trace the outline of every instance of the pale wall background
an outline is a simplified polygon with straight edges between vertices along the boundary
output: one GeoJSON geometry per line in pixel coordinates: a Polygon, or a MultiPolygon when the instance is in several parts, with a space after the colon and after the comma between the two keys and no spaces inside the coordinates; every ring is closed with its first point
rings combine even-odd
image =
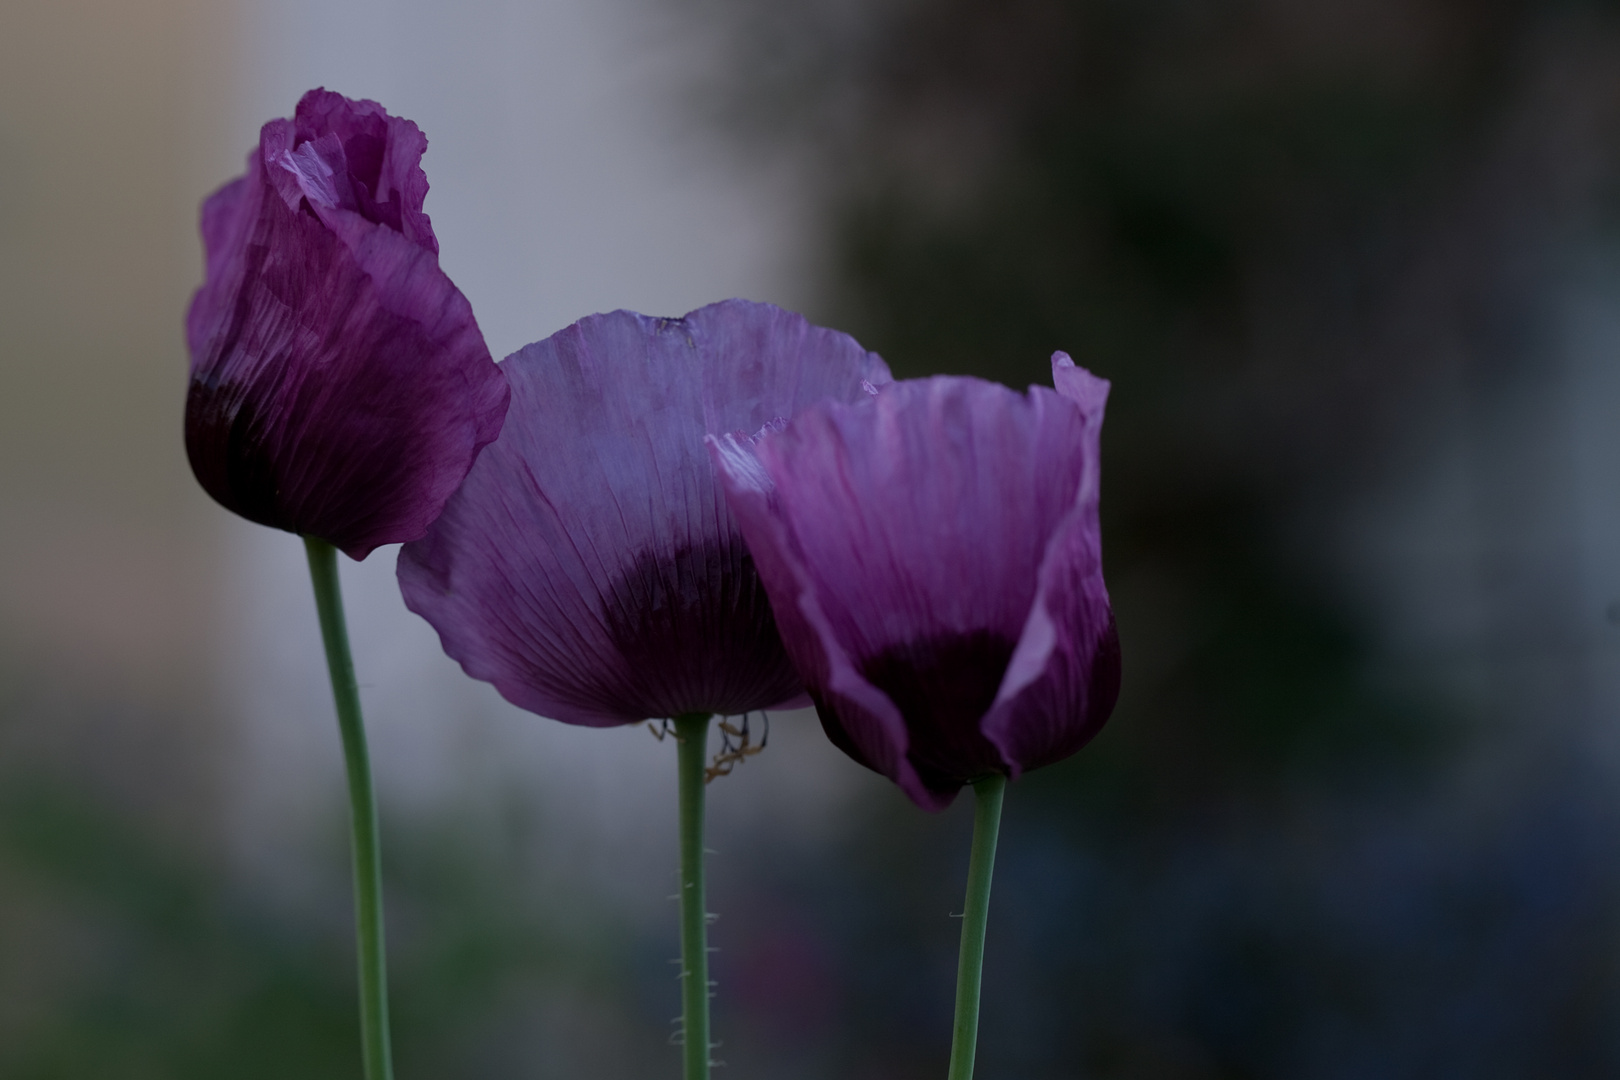
{"type": "MultiPolygon", "coordinates": [[[[213,504],[192,481],[179,434],[186,368],[181,316],[202,269],[194,216],[201,197],[236,174],[263,121],[290,113],[302,91],[317,85],[378,100],[428,133],[429,203],[446,269],[471,300],[497,358],[588,313],[622,307],[670,315],[734,294],[798,307],[805,292],[793,269],[806,211],[790,174],[752,165],[698,121],[686,77],[706,44],[657,7],[632,0],[456,3],[291,0],[274,4],[157,2],[60,4],[11,0],[0,14],[0,638],[17,666],[53,686],[139,706],[119,738],[120,753],[191,754],[194,788],[133,791],[223,840],[245,867],[279,889],[300,890],[297,852],[330,820],[341,793],[340,761],[301,548],[294,537],[239,521],[213,504]]],[[[637,909],[663,911],[663,879],[673,868],[673,750],[642,731],[578,731],[518,713],[443,657],[428,626],[404,610],[393,582],[394,547],[342,567],[383,800],[430,814],[516,786],[540,793],[578,875],[637,909]]],[[[772,753],[751,762],[727,788],[740,822],[780,814],[795,835],[822,827],[794,805],[862,782],[801,715],[779,725],[773,736],[823,766],[771,769],[772,753]]],[[[110,741],[107,731],[55,733],[66,742],[110,741]]]]}

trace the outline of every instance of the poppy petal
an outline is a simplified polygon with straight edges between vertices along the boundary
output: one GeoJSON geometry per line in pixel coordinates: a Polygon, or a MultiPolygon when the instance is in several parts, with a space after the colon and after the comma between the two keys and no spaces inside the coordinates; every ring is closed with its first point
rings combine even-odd
{"type": "Polygon", "coordinates": [[[711,453],[776,608],[784,642],[801,669],[831,737],[853,757],[893,778],[919,804],[937,810],[974,777],[1041,765],[1075,742],[1076,725],[1092,732],[1107,712],[1028,717],[1064,689],[1062,661],[1093,660],[1101,631],[1070,626],[1084,604],[1098,599],[1111,627],[1096,535],[1097,437],[1107,385],[1083,373],[1060,376],[1059,391],[1036,387],[1024,396],[982,380],[944,377],[893,384],[864,404],[825,403],[756,439],[711,439],[711,453]]]}
{"type": "MultiPolygon", "coordinates": [[[[198,480],[218,502],[253,521],[328,540],[358,560],[379,545],[421,537],[482,449],[499,431],[509,398],[504,378],[488,353],[468,302],[438,266],[435,244],[423,244],[356,209],[350,165],[335,131],[311,131],[301,144],[293,121],[267,123],[246,174],[208,199],[202,215],[208,274],[187,315],[192,362],[186,417],[186,448],[198,480]]],[[[376,120],[382,131],[416,133],[403,152],[415,171],[425,141],[409,122],[387,118],[378,105],[313,91],[328,107],[325,119],[350,115],[376,120]]],[[[412,190],[425,195],[425,178],[412,190]]]]}
{"type": "Polygon", "coordinates": [[[622,311],[588,318],[504,361],[515,397],[505,433],[483,456],[428,536],[402,550],[399,574],[407,605],[437,627],[447,653],[522,708],[567,722],[600,726],[701,711],[729,714],[802,703],[803,687],[785,655],[751,557],[715,483],[702,443],[708,431],[769,423],[829,394],[857,396],[863,380],[887,381],[886,367],[852,340],[769,305],[730,300],[677,319],[657,319],[622,311]]]}
{"type": "Polygon", "coordinates": [[[1080,456],[1084,469],[1073,507],[1051,538],[1040,569],[1038,591],[993,708],[981,728],[1013,766],[1012,775],[1065,758],[1082,748],[1100,729],[1112,711],[1121,683],[1121,655],[1117,630],[1102,572],[1099,512],[1100,432],[1110,383],[1076,366],[1068,355],[1059,351],[1052,359],[1056,391],[1079,405],[1085,428],[1080,456]]]}

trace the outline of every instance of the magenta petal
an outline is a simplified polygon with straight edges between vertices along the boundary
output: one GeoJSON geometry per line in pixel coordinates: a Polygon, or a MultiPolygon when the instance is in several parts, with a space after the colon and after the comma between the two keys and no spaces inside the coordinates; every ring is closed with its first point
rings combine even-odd
{"type": "Polygon", "coordinates": [[[246,175],[208,199],[202,214],[208,273],[186,319],[192,363],[186,418],[186,447],[198,480],[222,505],[257,522],[325,539],[360,559],[378,545],[420,537],[469,469],[476,454],[498,434],[509,396],[502,373],[489,355],[468,302],[438,267],[435,244],[419,205],[427,183],[406,177],[385,193],[391,210],[367,215],[390,155],[404,155],[415,178],[424,141],[413,124],[387,116],[380,106],[314,90],[301,104],[297,123],[281,120],[266,124],[246,175]],[[420,224],[426,240],[401,232],[401,221],[420,224]]]}
{"type": "Polygon", "coordinates": [[[1101,580],[1096,525],[1097,437],[1107,384],[1060,375],[1061,393],[1033,387],[1027,397],[977,379],[939,378],[889,385],[867,404],[819,406],[750,446],[739,438],[713,441],[711,451],[772,599],[787,649],[801,668],[829,733],[852,756],[894,779],[922,806],[940,808],[966,781],[995,772],[1015,774],[1078,746],[1105,719],[1113,697],[1091,674],[1110,666],[1095,656],[1113,626],[1101,580]],[[1043,702],[1072,705],[1077,696],[1065,682],[1064,661],[1086,665],[1084,710],[1032,715],[1043,702]]]}
{"type": "Polygon", "coordinates": [[[600,726],[699,711],[733,714],[797,702],[803,687],[785,655],[752,560],[714,481],[702,440],[709,432],[761,428],[829,395],[847,399],[863,395],[862,382],[888,380],[882,362],[850,339],[771,306],[729,300],[676,319],[654,319],[626,312],[592,316],[504,361],[514,400],[503,435],[485,452],[428,536],[403,549],[398,574],[407,605],[435,626],[448,654],[520,707],[567,722],[600,726]]]}
{"type": "Polygon", "coordinates": [[[1075,366],[1066,353],[1053,355],[1053,379],[1058,392],[1079,404],[1085,424],[1084,469],[1073,507],[1053,535],[1041,564],[1038,592],[994,706],[981,727],[987,737],[1002,750],[1014,774],[1060,760],[1079,750],[1096,734],[1111,713],[1120,688],[1121,658],[1117,630],[1102,573],[1099,510],[1100,431],[1110,384],[1075,366]]]}
{"type": "Polygon", "coordinates": [[[807,685],[824,729],[832,742],[856,761],[895,780],[919,804],[940,810],[951,801],[951,794],[940,799],[926,787],[905,754],[909,744],[903,715],[890,699],[861,676],[820,605],[815,586],[776,505],[775,485],[755,457],[754,441],[732,434],[708,439],[712,459],[770,598],[785,648],[807,685]]]}

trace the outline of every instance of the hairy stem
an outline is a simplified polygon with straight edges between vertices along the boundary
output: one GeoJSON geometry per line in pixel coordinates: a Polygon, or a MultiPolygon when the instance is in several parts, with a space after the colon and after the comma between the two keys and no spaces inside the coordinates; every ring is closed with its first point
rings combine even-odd
{"type": "Polygon", "coordinates": [[[708,713],[688,713],[674,719],[675,733],[678,741],[681,959],[682,1017],[684,1080],[708,1080],[710,1073],[710,987],[708,969],[706,896],[704,862],[705,779],[707,738],[711,717],[708,713]]]}
{"type": "Polygon", "coordinates": [[[972,843],[959,958],[949,1080],[971,1080],[974,1069],[987,918],[994,863],[1006,778],[997,774],[975,782],[973,786],[976,800],[972,843]]]}

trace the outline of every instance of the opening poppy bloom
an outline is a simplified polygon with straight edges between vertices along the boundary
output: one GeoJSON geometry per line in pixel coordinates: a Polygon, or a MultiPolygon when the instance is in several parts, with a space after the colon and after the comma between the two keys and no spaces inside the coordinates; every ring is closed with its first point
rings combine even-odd
{"type": "Polygon", "coordinates": [[[804,703],[802,684],[786,656],[756,570],[713,474],[703,440],[709,433],[760,429],[827,397],[853,401],[890,377],[883,362],[852,339],[770,305],[733,300],[702,308],[681,319],[651,318],[625,311],[589,317],[502,362],[514,396],[506,423],[425,537],[403,547],[397,571],[406,605],[436,627],[446,652],[520,708],[574,724],[607,726],[695,713],[731,715],[804,703]]]}
{"type": "Polygon", "coordinates": [[[411,121],[389,116],[380,105],[317,89],[302,97],[294,118],[269,121],[247,163],[247,173],[210,196],[202,210],[207,273],[186,317],[192,370],[185,422],[186,448],[198,481],[220,504],[253,521],[328,541],[358,560],[380,545],[420,537],[465,476],[479,450],[499,434],[509,390],[482,337],[469,304],[439,267],[437,242],[422,206],[429,186],[419,165],[427,140],[411,121]]]}
{"type": "Polygon", "coordinates": [[[1056,391],[1032,386],[1027,396],[975,378],[947,377],[892,383],[866,403],[822,403],[795,418],[779,431],[710,439],[712,456],[773,605],[778,625],[831,740],[856,760],[894,780],[925,809],[945,808],[963,785],[995,773],[1012,776],[1073,754],[1097,732],[1112,711],[1121,679],[1118,638],[1102,574],[1098,514],[1100,432],[1108,386],[1059,353],[1052,358],[1056,391]]]}

